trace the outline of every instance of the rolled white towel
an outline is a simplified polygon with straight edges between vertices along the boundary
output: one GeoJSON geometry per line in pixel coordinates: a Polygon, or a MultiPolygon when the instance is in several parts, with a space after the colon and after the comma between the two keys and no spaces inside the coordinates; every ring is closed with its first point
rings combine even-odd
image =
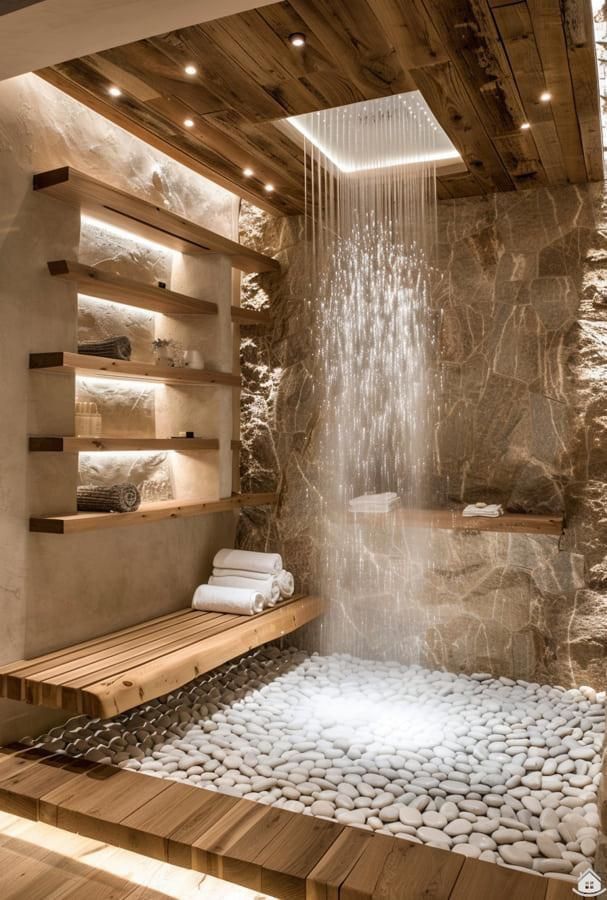
{"type": "Polygon", "coordinates": [[[204,584],[199,586],[195,591],[192,602],[192,607],[198,610],[229,613],[239,615],[251,615],[261,612],[264,606],[264,597],[262,593],[253,590],[204,584]]]}
{"type": "Polygon", "coordinates": [[[292,574],[283,568],[276,578],[281,597],[287,599],[293,596],[294,592],[294,579],[292,574]]]}
{"type": "Polygon", "coordinates": [[[213,564],[214,568],[237,569],[269,574],[278,574],[283,567],[282,559],[279,553],[267,553],[234,549],[222,549],[214,557],[213,564]]]}
{"type": "Polygon", "coordinates": [[[214,567],[212,571],[213,575],[218,577],[231,576],[256,580],[263,581],[270,577],[278,577],[264,572],[255,572],[251,570],[214,567]]]}
{"type": "Polygon", "coordinates": [[[504,514],[503,507],[499,504],[486,504],[482,505],[470,504],[464,508],[462,515],[465,517],[498,517],[504,514]]]}
{"type": "Polygon", "coordinates": [[[239,576],[217,575],[213,574],[209,579],[209,584],[221,587],[246,589],[257,592],[262,594],[264,599],[264,607],[272,606],[276,604],[280,597],[280,591],[275,577],[271,576],[267,576],[263,579],[251,578],[239,576]]]}

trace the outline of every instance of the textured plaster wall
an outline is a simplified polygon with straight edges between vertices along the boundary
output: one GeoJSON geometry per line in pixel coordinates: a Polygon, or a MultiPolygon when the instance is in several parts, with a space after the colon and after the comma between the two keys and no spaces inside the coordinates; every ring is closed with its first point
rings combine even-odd
{"type": "MultiPolygon", "coordinates": [[[[29,657],[173,610],[189,602],[193,587],[207,576],[214,550],[233,541],[235,521],[232,513],[64,537],[29,534],[28,516],[74,511],[77,479],[103,481],[132,474],[140,484],[158,480],[162,495],[219,497],[231,492],[232,413],[229,389],[159,386],[28,372],[28,353],[77,348],[77,340],[127,332],[132,342],[134,359],[150,359],[153,335],[186,337],[179,321],[81,297],[70,284],[49,278],[46,260],[78,257],[132,278],[167,281],[174,289],[219,303],[220,316],[196,318],[186,336],[192,347],[202,349],[210,367],[232,370],[233,352],[229,309],[232,298],[232,274],[226,260],[188,257],[132,242],[86,221],[81,225],[78,209],[31,191],[32,173],[68,164],[171,209],[228,236],[235,236],[236,198],[154,150],[30,74],[0,84],[0,191],[3,197],[0,236],[0,412],[0,606],[3,616],[0,663],[29,657]],[[27,454],[27,434],[73,434],[75,397],[99,402],[105,434],[163,436],[188,428],[221,440],[221,453],[183,454],[169,463],[168,454],[104,459],[92,454],[82,458],[80,475],[75,454],[27,454]]],[[[9,701],[0,703],[0,743],[37,730],[46,721],[63,715],[9,701]]]]}
{"type": "MultiPolygon", "coordinates": [[[[415,606],[401,609],[372,582],[352,584],[333,604],[331,640],[347,635],[356,652],[382,656],[382,635],[400,628],[413,634],[425,663],[455,670],[483,669],[515,677],[604,686],[607,642],[607,487],[605,478],[607,437],[607,192],[604,183],[439,203],[433,301],[442,327],[436,360],[443,382],[437,438],[439,457],[434,475],[435,493],[446,501],[499,500],[515,511],[566,512],[565,537],[437,533],[428,538],[436,564],[424,577],[415,606]]],[[[301,219],[268,219],[249,208],[241,219],[242,238],[279,255],[283,273],[249,278],[243,301],[272,306],[273,328],[243,331],[243,489],[279,488],[281,500],[275,510],[254,510],[240,518],[239,542],[246,547],[279,546],[303,589],[315,588],[319,505],[316,492],[318,396],[311,332],[315,302],[305,303],[305,246],[301,219]]],[[[371,529],[364,535],[370,573],[388,567],[406,574],[412,555],[404,540],[371,529]]],[[[326,631],[307,635],[310,643],[326,640],[326,631]]]]}

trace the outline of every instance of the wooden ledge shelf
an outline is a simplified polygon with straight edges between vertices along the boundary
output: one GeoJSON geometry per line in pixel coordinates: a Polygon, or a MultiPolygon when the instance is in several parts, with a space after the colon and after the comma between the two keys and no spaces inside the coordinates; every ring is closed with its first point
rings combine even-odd
{"type": "Polygon", "coordinates": [[[126,513],[104,512],[81,512],[60,516],[34,517],[30,518],[30,532],[65,535],[108,528],[130,526],[165,520],[186,518],[216,513],[247,507],[274,505],[279,497],[273,493],[250,493],[234,495],[228,498],[212,501],[193,500],[183,501],[172,500],[141,504],[138,510],[126,513]]]}
{"type": "Polygon", "coordinates": [[[79,375],[117,378],[127,380],[144,380],[176,385],[224,385],[238,388],[242,382],[239,375],[203,369],[181,368],[156,365],[154,363],[118,360],[69,352],[60,351],[49,353],[30,353],[29,364],[30,369],[51,372],[73,372],[79,375]]]}
{"type": "Polygon", "coordinates": [[[219,440],[214,438],[138,438],[102,437],[45,436],[29,436],[29,451],[34,452],[60,452],[69,453],[92,452],[121,451],[161,451],[165,450],[182,451],[210,451],[219,449],[219,440]]]}
{"type": "Polygon", "coordinates": [[[439,509],[435,510],[404,509],[400,508],[387,513],[351,513],[352,517],[358,519],[384,519],[388,522],[393,521],[395,517],[406,526],[421,528],[433,528],[442,530],[494,532],[528,534],[560,535],[564,527],[563,517],[559,515],[546,515],[515,513],[506,513],[502,516],[493,518],[485,517],[463,517],[460,510],[439,509]]]}
{"type": "Polygon", "coordinates": [[[256,325],[254,324],[266,325],[270,324],[272,320],[270,312],[266,310],[257,310],[235,306],[231,306],[231,315],[232,321],[241,325],[256,325]]]}
{"type": "Polygon", "coordinates": [[[69,260],[57,260],[46,263],[51,275],[76,284],[81,293],[97,298],[175,316],[206,315],[217,315],[218,307],[216,303],[201,300],[150,284],[137,282],[92,266],[69,260]]]}
{"type": "Polygon", "coordinates": [[[318,617],[323,609],[320,597],[300,596],[284,602],[253,617],[185,609],[32,659],[15,662],[0,668],[0,696],[39,705],[106,718],[158,697],[187,683],[198,676],[267,642],[281,637],[318,617]]]}
{"type": "Polygon", "coordinates": [[[140,237],[158,242],[185,253],[203,254],[214,253],[228,256],[233,267],[248,273],[271,271],[280,269],[279,263],[275,260],[189,221],[177,214],[106,184],[68,166],[34,175],[33,189],[74,205],[104,221],[127,230],[140,237]]]}

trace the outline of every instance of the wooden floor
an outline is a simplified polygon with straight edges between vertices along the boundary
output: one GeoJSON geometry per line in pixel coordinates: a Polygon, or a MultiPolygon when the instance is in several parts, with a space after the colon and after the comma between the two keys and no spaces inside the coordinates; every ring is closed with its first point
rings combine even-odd
{"type": "Polygon", "coordinates": [[[572,884],[468,859],[458,854],[284,810],[161,779],[33,750],[3,748],[0,752],[0,810],[39,821],[160,860],[208,874],[284,900],[519,900],[572,900],[572,884]]]}
{"type": "Polygon", "coordinates": [[[322,602],[317,596],[295,597],[256,616],[232,615],[197,611],[187,608],[119,631],[32,659],[16,661],[0,668],[0,696],[7,698],[102,718],[106,718],[165,694],[223,663],[267,642],[287,634],[318,617],[322,611],[322,602]]]}
{"type": "Polygon", "coordinates": [[[3,900],[270,900],[266,896],[212,877],[161,862],[44,824],[0,812],[0,895],[3,900]]]}

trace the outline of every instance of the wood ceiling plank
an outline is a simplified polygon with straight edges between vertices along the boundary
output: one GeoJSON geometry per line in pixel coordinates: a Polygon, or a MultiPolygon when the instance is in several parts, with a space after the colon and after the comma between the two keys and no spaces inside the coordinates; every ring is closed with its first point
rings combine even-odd
{"type": "Polygon", "coordinates": [[[527,0],[537,48],[545,77],[546,88],[552,95],[551,107],[561,147],[568,180],[572,183],[580,183],[586,181],[586,169],[574,99],[559,0],[527,0]]]}
{"type": "Polygon", "coordinates": [[[400,0],[368,0],[370,7],[378,19],[389,41],[394,45],[398,59],[405,70],[411,69],[448,61],[449,57],[432,22],[426,13],[422,0],[409,0],[405,3],[400,0]]]}
{"type": "Polygon", "coordinates": [[[451,62],[414,70],[411,73],[432,111],[455,146],[471,173],[480,183],[479,193],[491,191],[504,191],[513,189],[513,182],[487,133],[479,116],[471,101],[463,81],[454,65],[451,62]]]}
{"type": "Polygon", "coordinates": [[[571,78],[584,155],[587,176],[592,181],[602,180],[604,176],[600,105],[591,0],[567,0],[562,6],[564,17],[564,26],[571,78]]]}
{"type": "Polygon", "coordinates": [[[387,40],[379,23],[365,0],[290,0],[290,4],[324,46],[333,59],[337,61],[342,71],[350,77],[368,99],[412,90],[414,86],[410,78],[398,61],[393,45],[387,40]]]}
{"type": "Polygon", "coordinates": [[[546,81],[534,36],[533,27],[526,2],[516,2],[502,5],[493,9],[493,15],[502,41],[505,47],[523,105],[527,120],[532,124],[532,132],[548,182],[554,184],[563,184],[567,182],[567,173],[550,103],[541,102],[540,96],[546,89],[546,81]]]}
{"type": "Polygon", "coordinates": [[[458,198],[472,196],[478,196],[481,190],[478,180],[470,173],[440,176],[437,179],[437,189],[439,184],[444,193],[439,199],[454,197],[458,198]]]}
{"type": "Polygon", "coordinates": [[[548,184],[548,178],[540,160],[535,139],[530,130],[524,131],[519,130],[509,135],[496,136],[493,141],[509,173],[518,187],[526,187],[537,185],[548,184]]]}
{"type": "Polygon", "coordinates": [[[204,156],[195,155],[179,147],[159,134],[153,125],[143,126],[120,107],[97,95],[94,90],[85,88],[76,77],[67,74],[62,67],[42,69],[36,73],[41,78],[121,127],[171,158],[228,190],[235,192],[248,201],[274,215],[289,215],[298,211],[297,205],[290,202],[287,197],[276,196],[271,203],[266,195],[251,189],[250,185],[241,176],[233,178],[216,171],[212,166],[204,161],[204,156]]]}

